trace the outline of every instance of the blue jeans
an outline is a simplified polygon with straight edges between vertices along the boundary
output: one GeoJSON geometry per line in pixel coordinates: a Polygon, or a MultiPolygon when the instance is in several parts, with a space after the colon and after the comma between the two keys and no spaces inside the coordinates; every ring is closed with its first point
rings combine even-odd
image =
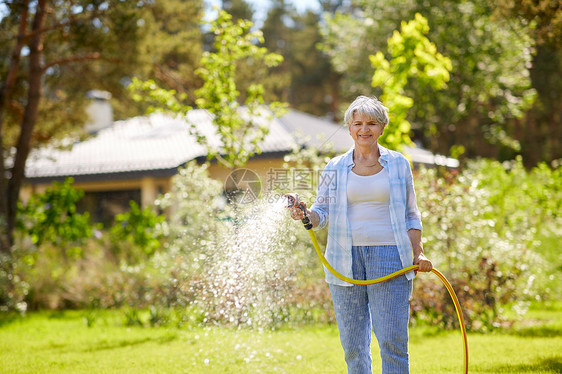
{"type": "MultiPolygon", "coordinates": [[[[409,373],[408,340],[409,303],[412,290],[412,282],[402,275],[385,282],[367,286],[353,286],[349,287],[330,284],[330,288],[341,342],[344,352],[349,374],[357,374],[372,373],[371,365],[372,361],[370,348],[371,338],[371,325],[379,345],[382,362],[382,374],[400,374],[409,373]]],[[[352,247],[353,265],[353,274],[355,279],[362,280],[382,277],[403,268],[399,256],[397,247],[393,245],[352,247]]]]}

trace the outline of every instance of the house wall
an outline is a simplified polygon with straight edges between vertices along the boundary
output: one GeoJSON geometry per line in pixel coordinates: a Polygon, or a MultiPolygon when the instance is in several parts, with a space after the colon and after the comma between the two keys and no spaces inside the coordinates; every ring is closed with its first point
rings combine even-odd
{"type": "MultiPolygon", "coordinates": [[[[86,195],[82,200],[80,205],[82,210],[89,211],[94,220],[104,222],[109,221],[106,211],[108,210],[111,212],[110,216],[127,211],[129,208],[129,201],[101,201],[100,199],[104,200],[102,196],[107,196],[108,193],[120,191],[133,191],[135,196],[140,196],[140,202],[141,208],[152,207],[155,200],[159,194],[169,192],[171,184],[170,177],[161,178],[147,177],[134,179],[106,181],[74,182],[74,187],[84,191],[86,195]]],[[[43,193],[51,184],[25,184],[21,190],[20,197],[24,204],[28,201],[32,194],[43,193]]],[[[126,193],[125,196],[131,196],[126,193]]]]}
{"type": "Polygon", "coordinates": [[[255,175],[259,178],[260,184],[260,192],[262,196],[271,193],[269,197],[290,192],[295,192],[302,193],[306,191],[314,192],[322,170],[300,169],[293,169],[289,170],[282,167],[284,162],[282,157],[267,159],[255,159],[248,162],[244,168],[256,174],[247,175],[247,174],[238,175],[238,177],[250,179],[248,184],[243,181],[234,181],[235,177],[229,177],[231,170],[222,166],[214,164],[209,168],[209,173],[211,177],[223,183],[225,192],[229,193],[236,189],[244,191],[249,189],[253,190],[255,186],[250,182],[254,182],[255,175]]]}
{"type": "MultiPolygon", "coordinates": [[[[105,181],[81,182],[75,182],[73,186],[86,192],[92,192],[113,191],[137,189],[141,190],[142,202],[143,206],[147,206],[154,201],[157,196],[160,192],[165,192],[169,191],[170,185],[170,178],[159,178],[145,177],[145,178],[125,180],[105,181]]],[[[25,203],[32,194],[44,192],[51,184],[35,184],[31,185],[27,184],[22,187],[20,197],[25,203]]]]}
{"type": "Polygon", "coordinates": [[[165,193],[169,191],[170,185],[170,178],[163,178],[143,177],[145,178],[127,180],[111,181],[83,182],[78,182],[74,183],[74,186],[87,192],[117,191],[122,190],[141,190],[141,206],[144,208],[152,205],[159,193],[165,193]]]}
{"type": "MultiPolygon", "coordinates": [[[[153,206],[153,204],[159,194],[169,192],[171,188],[171,177],[142,177],[142,178],[119,180],[77,182],[73,183],[75,187],[82,190],[86,193],[100,193],[100,194],[118,191],[123,191],[140,190],[140,203],[143,208],[153,206]]],[[[283,160],[281,156],[273,158],[261,158],[250,160],[244,167],[257,175],[261,183],[261,191],[264,192],[272,188],[272,179],[274,179],[276,171],[282,170],[283,160]]],[[[232,170],[216,163],[212,163],[209,168],[209,173],[210,177],[221,182],[224,186],[232,170]]],[[[21,191],[20,197],[25,204],[28,201],[32,194],[44,192],[51,184],[43,183],[41,184],[25,184],[21,191]]],[[[82,208],[90,212],[93,218],[95,217],[94,210],[99,210],[103,208],[97,200],[87,199],[82,208]]],[[[123,203],[123,212],[128,208],[128,201],[123,203]]]]}
{"type": "MultiPolygon", "coordinates": [[[[267,183],[268,177],[270,177],[272,171],[282,168],[283,163],[283,159],[281,158],[256,159],[248,161],[248,163],[242,168],[248,169],[256,173],[260,179],[264,187],[267,183]]],[[[224,184],[232,170],[218,164],[212,164],[209,168],[209,173],[210,177],[219,181],[224,184]]]]}

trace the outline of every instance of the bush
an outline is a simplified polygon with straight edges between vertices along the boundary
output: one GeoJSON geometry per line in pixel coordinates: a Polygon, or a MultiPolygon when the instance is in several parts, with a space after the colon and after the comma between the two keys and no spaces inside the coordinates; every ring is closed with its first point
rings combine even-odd
{"type": "MultiPolygon", "coordinates": [[[[464,310],[468,328],[487,331],[502,324],[504,307],[511,306],[519,312],[524,312],[529,301],[546,299],[551,292],[548,276],[552,268],[539,254],[540,243],[537,239],[537,227],[559,224],[560,186],[560,171],[550,171],[541,166],[531,172],[526,172],[519,161],[502,165],[496,161],[481,160],[470,162],[461,175],[449,174],[438,178],[434,169],[421,169],[416,179],[418,199],[424,225],[424,245],[435,266],[445,274],[453,285],[464,310]]],[[[445,326],[456,326],[456,315],[446,290],[429,277],[422,276],[417,279],[412,306],[414,317],[445,326]]]]}
{"type": "Polygon", "coordinates": [[[29,239],[34,246],[39,247],[46,242],[61,248],[63,256],[80,256],[81,252],[80,247],[84,240],[92,236],[93,226],[90,222],[89,213],[78,214],[76,210],[76,204],[84,195],[83,191],[72,188],[73,178],[68,178],[62,183],[56,182],[43,193],[32,195],[25,206],[18,201],[17,227],[16,234],[20,240],[29,239]]]}
{"type": "Polygon", "coordinates": [[[3,310],[16,309],[23,312],[28,309],[56,309],[102,307],[119,307],[123,305],[148,305],[161,290],[158,283],[162,283],[158,277],[154,277],[146,263],[160,245],[159,237],[154,229],[165,219],[153,213],[149,208],[142,210],[132,201],[130,211],[116,217],[116,225],[108,232],[101,231],[101,226],[91,224],[88,213],[80,214],[76,212],[76,204],[84,193],[72,187],[72,179],[68,179],[63,183],[56,182],[43,193],[33,195],[26,205],[20,204],[16,234],[16,244],[10,258],[0,257],[1,269],[7,269],[6,263],[10,262],[13,281],[8,282],[8,271],[0,271],[0,305],[3,310]]]}
{"type": "Polygon", "coordinates": [[[83,257],[82,245],[91,237],[94,227],[90,222],[89,213],[79,214],[76,210],[76,202],[83,196],[83,192],[72,188],[73,178],[69,178],[63,183],[56,182],[43,193],[33,195],[25,206],[19,201],[15,235],[15,245],[11,256],[1,255],[0,264],[0,309],[5,310],[14,309],[24,313],[29,306],[36,307],[38,294],[44,297],[48,290],[55,290],[59,285],[60,278],[71,263],[83,257]],[[48,266],[44,268],[42,262],[47,257],[48,266]],[[42,285],[36,288],[38,280],[42,285]]]}
{"type": "Polygon", "coordinates": [[[135,201],[130,201],[130,211],[119,214],[115,218],[115,222],[109,231],[109,236],[111,244],[110,248],[115,258],[127,262],[125,263],[133,264],[145,261],[153,255],[160,246],[160,242],[162,235],[159,226],[163,224],[165,217],[157,214],[153,211],[152,207],[147,207],[142,210],[135,201]]]}
{"type": "Polygon", "coordinates": [[[295,306],[304,308],[307,301],[302,297],[293,298],[293,293],[298,288],[303,268],[315,260],[308,236],[301,226],[289,219],[283,207],[264,197],[261,201],[250,204],[226,204],[222,184],[209,178],[205,167],[190,163],[174,178],[172,191],[158,200],[157,204],[163,209],[170,209],[168,224],[162,226],[165,237],[164,250],[155,255],[151,265],[168,275],[163,287],[167,291],[165,307],[186,307],[202,317],[200,323],[262,327],[285,323],[291,314],[297,314],[295,306]],[[304,262],[305,256],[311,256],[304,262]]]}

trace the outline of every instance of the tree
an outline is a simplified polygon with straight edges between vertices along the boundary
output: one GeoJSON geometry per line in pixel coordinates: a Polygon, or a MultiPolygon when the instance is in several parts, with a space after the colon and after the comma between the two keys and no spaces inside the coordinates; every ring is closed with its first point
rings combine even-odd
{"type": "MultiPolygon", "coordinates": [[[[259,123],[259,118],[277,116],[281,114],[284,105],[279,102],[272,102],[264,108],[265,103],[263,98],[264,90],[263,85],[259,83],[250,83],[245,91],[244,100],[244,112],[241,111],[239,100],[241,95],[236,86],[237,63],[244,62],[259,67],[264,65],[269,68],[277,66],[282,60],[282,56],[269,52],[266,48],[257,46],[256,43],[263,43],[263,36],[261,31],[251,31],[253,24],[248,21],[239,20],[237,24],[232,23],[232,17],[224,11],[219,11],[218,18],[211,23],[211,30],[215,35],[215,41],[214,46],[217,52],[206,52],[203,56],[197,73],[204,81],[203,85],[196,93],[198,97],[196,104],[198,108],[205,109],[213,116],[213,120],[221,139],[221,145],[218,149],[212,146],[207,142],[208,156],[217,158],[224,166],[232,168],[244,165],[250,157],[256,153],[260,153],[259,143],[264,139],[268,131],[268,126],[259,123]]],[[[200,140],[202,134],[198,134],[200,140]]]]}
{"type": "MultiPolygon", "coordinates": [[[[232,16],[232,19],[236,22],[240,20],[250,21],[253,22],[254,10],[252,6],[245,0],[221,0],[221,8],[232,16]]],[[[207,51],[213,50],[214,36],[204,25],[205,32],[203,35],[203,49],[207,51]]]]}
{"type": "Polygon", "coordinates": [[[72,187],[73,179],[68,177],[63,183],[56,182],[43,193],[33,195],[25,206],[20,203],[18,207],[20,213],[17,218],[17,227],[21,234],[30,238],[33,245],[40,247],[44,242],[60,248],[64,256],[68,255],[64,250],[71,251],[81,247],[85,239],[91,237],[94,226],[90,222],[89,213],[77,213],[76,204],[84,195],[83,190],[77,190],[72,187]]]}
{"type": "MultiPolygon", "coordinates": [[[[194,104],[196,97],[194,91],[202,85],[201,79],[194,72],[198,68],[203,50],[202,32],[200,26],[203,15],[203,0],[159,0],[150,3],[143,12],[142,21],[145,35],[139,42],[139,65],[131,70],[127,76],[128,81],[132,75],[144,79],[152,79],[161,86],[185,95],[185,104],[194,104]]],[[[147,109],[141,106],[132,99],[129,90],[123,89],[118,92],[112,103],[118,118],[127,118],[143,112],[147,109]]]]}
{"type": "MultiPolygon", "coordinates": [[[[67,140],[78,135],[86,117],[84,109],[87,103],[84,93],[92,89],[108,90],[118,98],[122,97],[128,78],[135,71],[141,71],[138,75],[151,74],[160,69],[162,82],[177,70],[182,79],[189,79],[184,73],[189,70],[172,60],[183,59],[194,52],[177,49],[178,44],[170,43],[162,37],[174,27],[176,31],[183,29],[193,34],[193,29],[169,21],[169,16],[157,5],[147,2],[126,2],[115,0],[100,2],[89,0],[73,1],[13,0],[5,3],[6,12],[0,23],[3,36],[0,43],[0,65],[0,137],[2,148],[0,159],[0,175],[8,177],[0,179],[0,210],[1,250],[9,254],[16,213],[16,206],[24,176],[25,165],[30,151],[46,143],[56,145],[58,139],[66,138],[61,144],[72,144],[67,140]],[[160,41],[146,39],[156,34],[160,41]],[[156,49],[164,43],[168,48],[156,49]]],[[[186,14],[193,16],[201,6],[200,0],[194,0],[182,5],[182,11],[191,6],[194,10],[186,14]]],[[[181,33],[174,39],[183,44],[187,38],[181,33]]],[[[183,2],[166,0],[167,8],[183,2]]],[[[117,114],[128,112],[118,107],[117,114]]]]}
{"type": "Polygon", "coordinates": [[[450,58],[453,66],[447,89],[431,95],[427,94],[417,80],[410,80],[404,90],[414,101],[414,105],[408,116],[417,139],[434,151],[447,154],[458,144],[464,145],[466,157],[478,155],[510,158],[518,149],[518,143],[504,126],[509,119],[521,117],[531,104],[535,95],[529,76],[528,66],[532,58],[533,41],[528,37],[523,28],[495,17],[489,2],[481,0],[460,1],[412,0],[406,1],[386,0],[377,2],[353,1],[354,7],[345,12],[341,11],[327,18],[322,31],[324,37],[323,48],[329,54],[335,69],[342,74],[342,90],[350,101],[358,94],[381,94],[369,86],[370,67],[368,63],[368,56],[380,51],[384,53],[386,41],[401,20],[413,18],[415,13],[420,13],[427,18],[430,29],[427,37],[435,43],[439,51],[450,58]]]}
{"type": "Polygon", "coordinates": [[[381,138],[382,143],[396,149],[412,143],[409,135],[411,126],[407,118],[408,111],[414,104],[412,99],[405,95],[405,87],[410,79],[416,80],[426,93],[430,94],[438,90],[444,89],[449,78],[449,72],[452,68],[450,59],[437,52],[435,45],[424,36],[429,32],[429,27],[426,19],[417,12],[414,19],[408,22],[402,22],[400,32],[396,31],[388,41],[388,51],[392,57],[388,62],[381,51],[369,57],[375,70],[372,81],[373,87],[379,87],[383,90],[380,98],[389,109],[392,125],[386,130],[381,138]]]}
{"type": "MultiPolygon", "coordinates": [[[[265,103],[263,85],[259,82],[264,80],[268,69],[276,66],[283,60],[282,56],[270,52],[264,47],[259,46],[263,41],[262,31],[251,31],[253,23],[246,20],[239,20],[235,23],[227,12],[218,9],[218,17],[210,23],[210,31],[215,37],[212,51],[206,51],[201,58],[200,67],[196,72],[203,81],[203,85],[196,92],[195,108],[206,110],[211,116],[218,136],[220,140],[219,144],[207,137],[207,131],[190,122],[190,132],[196,137],[198,142],[206,147],[209,160],[215,158],[224,166],[231,169],[244,165],[252,155],[261,152],[259,144],[268,133],[268,127],[263,121],[282,114],[286,104],[279,102],[265,103]],[[240,83],[239,76],[240,66],[244,66],[247,73],[251,67],[254,72],[252,78],[240,83]]],[[[160,109],[185,117],[192,107],[183,104],[184,96],[173,90],[162,89],[153,81],[144,82],[136,79],[131,86],[137,100],[152,102],[154,109],[160,109]]]]}
{"type": "Polygon", "coordinates": [[[319,29],[320,16],[310,11],[300,14],[290,5],[283,0],[277,0],[272,5],[263,26],[264,40],[264,46],[274,52],[281,54],[284,58],[283,63],[273,71],[265,85],[267,94],[274,98],[288,101],[293,108],[317,115],[322,116],[328,113],[337,114],[334,105],[337,101],[337,78],[332,70],[328,57],[316,47],[321,40],[319,29]]]}
{"type": "Polygon", "coordinates": [[[544,0],[537,1],[523,0],[517,2],[502,0],[493,2],[497,16],[510,23],[514,23],[516,28],[523,28],[535,42],[535,46],[529,71],[533,88],[537,90],[537,98],[532,107],[523,118],[510,121],[511,130],[520,142],[527,166],[531,166],[542,160],[555,160],[562,157],[562,99],[560,87],[562,87],[562,4],[556,1],[544,0]]]}
{"type": "Polygon", "coordinates": [[[228,13],[232,16],[234,21],[243,20],[247,20],[252,21],[254,14],[254,10],[252,6],[248,2],[244,0],[222,0],[222,9],[228,13]]]}
{"type": "Polygon", "coordinates": [[[549,44],[561,46],[562,42],[562,3],[550,0],[522,0],[518,1],[498,0],[493,3],[498,13],[505,17],[510,17],[518,20],[524,24],[528,24],[538,44],[549,44]]]}
{"type": "Polygon", "coordinates": [[[283,62],[273,69],[272,69],[270,77],[265,83],[267,87],[267,94],[274,99],[288,101],[290,96],[291,76],[290,68],[293,63],[293,53],[292,49],[293,45],[290,23],[293,23],[293,19],[295,12],[294,8],[290,7],[284,0],[275,0],[269,10],[265,21],[262,30],[264,37],[264,41],[263,45],[269,50],[283,56],[283,62]]]}

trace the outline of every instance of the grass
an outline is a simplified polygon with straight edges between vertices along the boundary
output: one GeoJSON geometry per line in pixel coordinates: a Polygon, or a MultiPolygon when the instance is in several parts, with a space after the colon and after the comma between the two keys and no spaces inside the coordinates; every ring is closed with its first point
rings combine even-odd
{"type": "MultiPolygon", "coordinates": [[[[271,331],[238,330],[214,327],[170,328],[152,328],[124,325],[123,311],[95,311],[93,317],[91,312],[68,311],[55,313],[50,312],[32,313],[25,317],[5,316],[0,320],[0,373],[292,373],[345,373],[346,369],[336,327],[324,325],[271,331]]],[[[562,373],[562,302],[546,308],[531,310],[526,319],[508,330],[485,334],[469,334],[470,373],[562,373]]],[[[410,330],[411,373],[460,373],[462,368],[462,344],[459,332],[442,332],[431,328],[417,327],[410,330]]],[[[380,360],[375,342],[373,346],[374,372],[380,372],[380,360]]]]}

